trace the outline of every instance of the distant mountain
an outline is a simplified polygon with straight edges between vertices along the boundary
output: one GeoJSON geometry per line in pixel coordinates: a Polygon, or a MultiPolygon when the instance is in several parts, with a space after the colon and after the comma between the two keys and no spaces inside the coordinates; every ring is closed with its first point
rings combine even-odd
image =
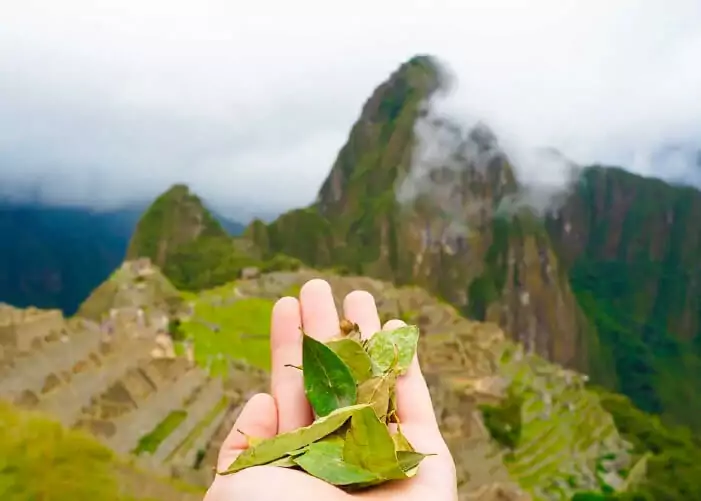
{"type": "MultiPolygon", "coordinates": [[[[68,315],[74,314],[81,302],[120,265],[125,257],[130,240],[138,222],[147,204],[137,204],[124,208],[99,211],[84,207],[49,206],[38,203],[5,201],[0,199],[0,301],[20,307],[34,306],[44,308],[58,308],[68,315]]],[[[245,226],[216,213],[215,218],[229,235],[239,235],[245,226]]]]}
{"type": "Polygon", "coordinates": [[[227,233],[231,236],[240,236],[246,228],[246,225],[228,218],[222,215],[218,212],[210,209],[212,215],[221,225],[227,233]]]}
{"type": "Polygon", "coordinates": [[[602,342],[612,354],[618,380],[617,390],[624,392],[642,409],[663,415],[701,430],[701,323],[701,191],[687,186],[674,186],[660,180],[639,176],[618,168],[591,167],[585,170],[579,184],[557,215],[547,221],[548,230],[568,271],[571,285],[587,315],[595,324],[602,342]]]}
{"type": "Polygon", "coordinates": [[[130,208],[100,212],[82,208],[70,208],[6,203],[0,203],[0,301],[21,307],[30,306],[60,308],[67,314],[74,314],[80,303],[123,261],[129,240],[140,214],[140,208],[130,208]]]}

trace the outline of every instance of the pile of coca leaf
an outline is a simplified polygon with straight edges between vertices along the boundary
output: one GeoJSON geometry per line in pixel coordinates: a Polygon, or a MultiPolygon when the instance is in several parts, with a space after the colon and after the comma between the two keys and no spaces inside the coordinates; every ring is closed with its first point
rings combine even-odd
{"type": "Polygon", "coordinates": [[[395,389],[397,377],[406,372],[416,352],[419,333],[417,326],[404,326],[394,330],[378,332],[367,340],[361,340],[358,325],[342,320],[340,336],[325,343],[303,334],[303,359],[302,366],[305,391],[316,417],[315,421],[309,426],[268,439],[248,437],[249,447],[222,474],[231,474],[250,467],[264,465],[298,469],[346,490],[355,490],[377,485],[388,481],[410,478],[417,473],[420,463],[428,454],[417,453],[403,434],[397,417],[395,389]],[[390,432],[389,423],[396,423],[396,431],[390,432]]]}

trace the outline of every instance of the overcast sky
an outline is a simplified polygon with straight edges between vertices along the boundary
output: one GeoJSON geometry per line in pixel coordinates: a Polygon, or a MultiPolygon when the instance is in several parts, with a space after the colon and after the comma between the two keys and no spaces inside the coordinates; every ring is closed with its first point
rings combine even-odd
{"type": "Polygon", "coordinates": [[[529,147],[553,145],[575,161],[623,164],[633,171],[689,181],[700,180],[690,154],[701,145],[701,3],[697,0],[484,0],[425,1],[395,0],[314,1],[150,0],[26,0],[1,2],[0,20],[0,191],[39,193],[49,201],[113,204],[152,196],[178,181],[186,182],[215,205],[280,210],[311,203],[370,92],[404,61],[417,53],[432,53],[449,65],[458,83],[446,104],[451,110],[485,119],[502,139],[529,147]],[[661,157],[653,155],[677,149],[682,153],[661,157]]]}

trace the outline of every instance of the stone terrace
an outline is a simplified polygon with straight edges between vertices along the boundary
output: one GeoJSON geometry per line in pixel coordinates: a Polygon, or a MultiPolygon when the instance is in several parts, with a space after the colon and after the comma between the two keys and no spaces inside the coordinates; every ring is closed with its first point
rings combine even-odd
{"type": "Polygon", "coordinates": [[[22,310],[3,305],[0,309],[0,352],[3,358],[0,373],[0,398],[14,403],[20,407],[44,412],[51,415],[67,427],[85,428],[120,455],[134,455],[141,466],[164,475],[174,474],[204,487],[211,478],[211,470],[193,468],[208,451],[225,418],[233,413],[246,395],[242,389],[225,385],[221,378],[211,378],[203,369],[193,366],[184,358],[154,358],[150,355],[157,333],[156,322],[144,322],[133,309],[126,308],[112,312],[112,329],[84,319],[65,320],[58,311],[22,310]],[[158,433],[174,412],[185,415],[174,429],[158,433]],[[141,441],[150,437],[150,450],[140,450],[141,441]]]}

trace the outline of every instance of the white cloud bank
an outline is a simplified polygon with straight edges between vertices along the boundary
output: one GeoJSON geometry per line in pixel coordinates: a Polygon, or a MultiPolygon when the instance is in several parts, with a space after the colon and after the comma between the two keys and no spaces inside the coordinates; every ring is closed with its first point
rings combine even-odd
{"type": "MultiPolygon", "coordinates": [[[[576,0],[496,0],[311,2],[307,0],[254,2],[161,0],[26,0],[0,5],[0,183],[5,193],[30,188],[50,201],[112,204],[152,196],[174,182],[185,181],[215,204],[277,210],[310,203],[368,96],[399,64],[417,53],[432,53],[449,64],[459,83],[448,102],[452,112],[484,119],[504,143],[518,145],[555,147],[577,162],[618,163],[638,172],[694,182],[701,181],[692,151],[701,145],[701,3],[695,0],[576,0]]],[[[542,168],[530,174],[543,177],[542,168]]]]}

